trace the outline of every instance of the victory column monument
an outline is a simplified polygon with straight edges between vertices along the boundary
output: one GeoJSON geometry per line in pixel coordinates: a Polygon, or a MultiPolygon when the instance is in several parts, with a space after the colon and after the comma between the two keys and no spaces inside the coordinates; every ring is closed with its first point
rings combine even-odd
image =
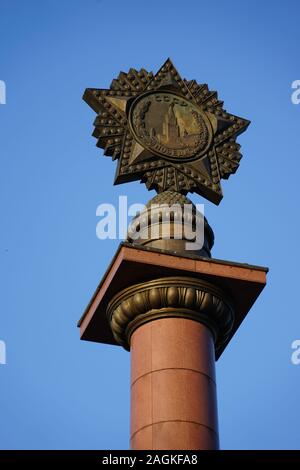
{"type": "Polygon", "coordinates": [[[81,339],[121,346],[131,353],[131,406],[130,445],[132,449],[159,449],[168,450],[219,449],[215,368],[215,364],[266,284],[267,268],[211,258],[211,252],[214,242],[214,234],[207,221],[187,197],[187,192],[194,192],[217,205],[222,199],[221,179],[226,179],[238,169],[241,157],[236,139],[250,125],[248,120],[226,112],[215,91],[210,91],[207,85],[181,78],[169,58],[156,74],[143,70],[130,69],[128,73],[121,72],[108,89],[87,88],[83,98],[97,114],[93,135],[97,140],[97,146],[104,149],[104,154],[117,161],[115,185],[139,179],[149,190],[155,189],[158,194],[148,202],[144,210],[134,218],[129,227],[127,240],[120,245],[79,322],[81,339]],[[199,228],[202,230],[202,243],[194,243],[193,249],[186,248],[199,228]],[[190,208],[187,215],[182,209],[190,208]]]}

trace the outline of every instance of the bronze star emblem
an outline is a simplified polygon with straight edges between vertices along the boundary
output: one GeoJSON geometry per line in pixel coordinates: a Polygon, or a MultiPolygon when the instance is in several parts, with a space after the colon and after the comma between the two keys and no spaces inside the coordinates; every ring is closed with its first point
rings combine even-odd
{"type": "Polygon", "coordinates": [[[246,130],[250,121],[228,113],[223,108],[223,102],[218,100],[217,92],[209,90],[207,84],[199,84],[194,80],[189,81],[181,78],[169,58],[155,75],[143,69],[139,71],[131,68],[128,73],[121,72],[117,79],[113,80],[109,89],[86,88],[83,98],[97,114],[93,135],[98,139],[97,146],[104,149],[104,154],[119,160],[114,183],[118,184],[139,179],[150,189],[154,189],[159,193],[169,189],[183,194],[195,192],[218,205],[223,197],[220,180],[227,178],[237,170],[241,157],[240,146],[236,141],[237,136],[246,130]]]}

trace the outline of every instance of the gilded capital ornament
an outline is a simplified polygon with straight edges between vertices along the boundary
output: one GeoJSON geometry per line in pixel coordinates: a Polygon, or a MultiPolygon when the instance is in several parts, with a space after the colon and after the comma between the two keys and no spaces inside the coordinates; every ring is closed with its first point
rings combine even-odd
{"type": "Polygon", "coordinates": [[[194,320],[207,326],[214,337],[216,355],[230,334],[234,320],[234,311],[232,302],[222,290],[212,284],[193,277],[167,277],[133,285],[121,291],[110,301],[107,311],[108,318],[115,340],[126,349],[130,350],[130,338],[134,331],[144,323],[161,318],[176,317],[194,320]]]}

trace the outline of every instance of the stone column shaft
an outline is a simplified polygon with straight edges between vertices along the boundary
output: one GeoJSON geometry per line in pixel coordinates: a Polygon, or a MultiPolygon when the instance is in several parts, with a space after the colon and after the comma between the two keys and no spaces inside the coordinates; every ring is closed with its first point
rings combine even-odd
{"type": "Polygon", "coordinates": [[[145,324],[136,329],[131,337],[130,349],[131,353],[131,432],[130,443],[132,449],[178,450],[191,449],[218,449],[219,444],[218,435],[215,372],[215,362],[214,341],[211,333],[207,327],[198,322],[189,319],[172,317],[158,319],[145,324]]]}

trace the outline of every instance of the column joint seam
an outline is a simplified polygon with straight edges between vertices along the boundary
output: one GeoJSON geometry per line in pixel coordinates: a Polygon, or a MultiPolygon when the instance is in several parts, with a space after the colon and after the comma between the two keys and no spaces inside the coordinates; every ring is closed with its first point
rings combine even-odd
{"type": "Polygon", "coordinates": [[[211,377],[207,374],[205,373],[192,368],[180,367],[166,367],[168,368],[163,368],[152,370],[141,375],[134,380],[131,384],[131,389],[133,386],[138,380],[150,374],[162,371],[171,370],[186,370],[194,372],[204,376],[207,378],[216,386],[216,381],[211,377]]]}
{"type": "Polygon", "coordinates": [[[145,425],[140,428],[136,431],[130,436],[130,441],[134,438],[136,434],[145,429],[151,426],[153,427],[153,426],[157,424],[170,423],[186,423],[193,424],[207,428],[210,431],[218,437],[218,432],[209,426],[205,424],[190,420],[182,420],[178,419],[176,420],[165,420],[153,422],[147,425],[145,425]]]}

